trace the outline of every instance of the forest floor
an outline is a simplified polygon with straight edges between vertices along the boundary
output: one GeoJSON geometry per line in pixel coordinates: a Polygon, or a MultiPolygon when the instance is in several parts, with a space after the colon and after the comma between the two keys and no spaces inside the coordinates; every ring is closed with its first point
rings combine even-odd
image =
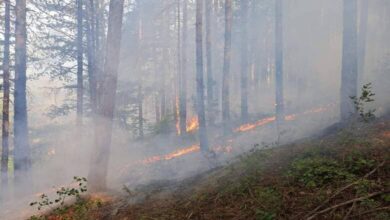
{"type": "Polygon", "coordinates": [[[239,157],[227,165],[179,182],[166,181],[158,182],[133,190],[125,188],[120,194],[96,195],[80,200],[73,205],[58,209],[46,216],[30,218],[54,220],[71,219],[77,220],[90,219],[96,220],[103,219],[123,220],[144,219],[256,219],[265,220],[286,219],[390,219],[390,115],[368,123],[358,123],[347,127],[333,126],[314,138],[306,139],[282,146],[265,149],[255,149],[239,157]]]}

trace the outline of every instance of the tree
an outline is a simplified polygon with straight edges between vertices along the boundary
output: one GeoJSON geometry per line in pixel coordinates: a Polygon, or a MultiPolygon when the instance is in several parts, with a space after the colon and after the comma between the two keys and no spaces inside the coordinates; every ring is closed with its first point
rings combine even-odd
{"type": "Polygon", "coordinates": [[[112,126],[114,113],[118,71],[121,40],[124,0],[110,0],[107,37],[104,70],[104,74],[101,79],[101,85],[99,95],[99,103],[95,120],[95,153],[92,158],[91,165],[89,172],[89,182],[91,190],[94,191],[104,190],[106,187],[106,178],[108,170],[108,166],[112,133],[112,126]]]}
{"type": "Polygon", "coordinates": [[[203,152],[207,152],[209,151],[207,134],[206,127],[205,105],[204,102],[204,90],[203,67],[203,32],[202,34],[203,28],[202,14],[203,8],[203,0],[197,0],[196,3],[196,78],[197,104],[196,106],[198,115],[199,125],[199,131],[200,147],[203,152]]]}
{"type": "Polygon", "coordinates": [[[77,6],[77,124],[80,125],[82,124],[83,110],[83,64],[83,32],[84,34],[83,25],[83,5],[82,0],[76,0],[77,6]]]}
{"type": "Polygon", "coordinates": [[[214,116],[215,112],[214,105],[214,91],[213,93],[215,81],[214,83],[214,81],[212,59],[212,36],[211,19],[212,5],[212,1],[208,0],[205,0],[205,19],[206,25],[205,26],[206,33],[206,59],[207,81],[207,98],[208,112],[207,110],[209,121],[210,123],[214,123],[214,116]]]}
{"type": "Polygon", "coordinates": [[[360,3],[360,20],[359,24],[358,43],[358,75],[359,79],[358,82],[362,82],[364,75],[365,62],[366,52],[366,45],[367,31],[368,15],[369,1],[367,0],[361,0],[360,3]]]}
{"type": "Polygon", "coordinates": [[[10,92],[10,38],[11,34],[10,25],[10,0],[5,0],[4,3],[5,3],[4,26],[5,27],[4,32],[4,40],[3,63],[3,97],[2,132],[2,146],[1,169],[1,174],[2,194],[4,194],[8,185],[8,172],[9,150],[9,128],[10,124],[9,119],[9,114],[10,92]]]}
{"type": "Polygon", "coordinates": [[[26,0],[17,0],[15,7],[16,16],[15,25],[15,80],[14,103],[14,167],[15,183],[20,184],[30,184],[30,178],[29,171],[31,164],[30,153],[30,149],[28,137],[28,125],[27,110],[26,87],[27,50],[26,45],[27,40],[26,23],[26,0]]]}
{"type": "Polygon", "coordinates": [[[181,56],[182,54],[181,63],[181,76],[180,91],[179,100],[180,106],[179,104],[180,124],[180,130],[183,135],[186,131],[187,109],[187,35],[188,17],[187,19],[188,13],[188,0],[183,0],[183,17],[182,38],[182,45],[181,50],[182,48],[181,56]]]}
{"type": "Polygon", "coordinates": [[[357,93],[358,67],[358,53],[357,49],[358,45],[357,36],[357,0],[343,0],[343,39],[342,62],[341,85],[341,95],[340,104],[341,120],[344,121],[351,117],[356,111],[351,97],[356,97],[357,93]]]}
{"type": "Polygon", "coordinates": [[[276,87],[275,85],[276,91],[276,118],[278,129],[280,124],[284,119],[284,101],[283,70],[283,0],[276,0],[275,11],[275,73],[276,87]]]}
{"type": "Polygon", "coordinates": [[[222,116],[224,131],[225,135],[229,131],[230,121],[230,88],[229,84],[230,78],[230,73],[231,51],[231,47],[232,25],[232,0],[225,0],[225,25],[224,48],[224,54],[223,71],[222,94],[222,116]]]}
{"type": "Polygon", "coordinates": [[[248,121],[248,74],[249,76],[248,69],[248,37],[247,33],[248,21],[248,0],[242,0],[240,1],[241,5],[241,85],[240,83],[241,89],[241,120],[244,122],[248,121]]]}
{"type": "Polygon", "coordinates": [[[86,5],[87,5],[86,29],[87,45],[87,54],[88,76],[89,90],[90,100],[90,104],[92,113],[95,113],[96,109],[96,91],[97,87],[96,74],[96,47],[97,43],[96,28],[96,16],[95,3],[93,0],[89,0],[86,5]]]}

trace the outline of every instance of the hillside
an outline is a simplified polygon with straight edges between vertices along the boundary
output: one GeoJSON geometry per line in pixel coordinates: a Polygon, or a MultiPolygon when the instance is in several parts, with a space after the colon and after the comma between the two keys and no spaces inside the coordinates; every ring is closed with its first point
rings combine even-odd
{"type": "Polygon", "coordinates": [[[341,129],[337,126],[333,126],[314,138],[299,141],[293,144],[265,149],[254,149],[225,166],[180,182],[163,181],[141,187],[136,190],[125,189],[121,192],[110,195],[96,195],[81,201],[72,206],[58,210],[42,219],[160,219],[317,219],[390,219],[390,168],[389,164],[390,154],[390,117],[384,117],[370,124],[357,124],[341,129]]]}

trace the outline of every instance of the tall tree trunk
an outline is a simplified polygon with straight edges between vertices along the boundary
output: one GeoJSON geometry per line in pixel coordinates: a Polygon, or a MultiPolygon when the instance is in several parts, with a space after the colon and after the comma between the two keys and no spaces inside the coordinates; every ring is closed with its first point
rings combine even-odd
{"type": "Polygon", "coordinates": [[[240,1],[241,5],[241,85],[240,83],[241,89],[241,120],[244,122],[248,121],[248,38],[247,34],[248,20],[248,0],[242,0],[240,1]]]}
{"type": "Polygon", "coordinates": [[[177,14],[176,18],[177,26],[177,82],[175,87],[176,89],[175,90],[176,94],[175,95],[175,99],[174,112],[176,125],[177,133],[180,135],[185,134],[181,132],[183,130],[181,126],[182,122],[180,118],[180,103],[181,89],[182,77],[181,48],[181,0],[177,0],[177,14]]]}
{"type": "Polygon", "coordinates": [[[87,5],[87,16],[88,14],[87,21],[87,25],[86,23],[87,31],[86,29],[87,35],[87,48],[88,76],[89,88],[90,102],[92,113],[94,114],[96,110],[96,75],[96,36],[95,31],[96,33],[96,27],[95,22],[96,24],[96,19],[95,4],[93,0],[89,0],[89,2],[87,5]]]}
{"type": "Polygon", "coordinates": [[[139,133],[139,137],[142,138],[144,137],[144,128],[143,121],[144,123],[143,112],[143,101],[142,88],[142,84],[140,81],[140,85],[138,87],[138,98],[137,96],[138,102],[138,117],[139,133]]]}
{"type": "Polygon", "coordinates": [[[187,35],[188,17],[187,19],[188,13],[188,0],[183,0],[183,18],[182,39],[182,53],[181,51],[182,58],[181,65],[182,63],[181,73],[180,94],[180,107],[179,105],[180,111],[180,126],[181,134],[187,133],[186,132],[187,110],[187,56],[187,35]]]}
{"type": "Polygon", "coordinates": [[[367,35],[368,15],[369,1],[367,0],[361,0],[360,9],[360,20],[359,25],[358,46],[358,76],[359,78],[358,83],[362,82],[364,79],[365,58],[366,56],[366,41],[367,35]]]}
{"type": "MultiPolygon", "coordinates": [[[[15,7],[16,14],[15,29],[15,80],[14,103],[14,167],[15,183],[26,185],[31,184],[31,177],[29,173],[31,164],[30,153],[30,149],[28,137],[28,125],[27,110],[26,87],[27,52],[26,44],[27,40],[26,19],[26,0],[17,0],[15,7]]],[[[19,189],[25,188],[23,187],[19,189]]]]}
{"type": "Polygon", "coordinates": [[[232,24],[232,0],[225,0],[225,20],[224,53],[223,73],[222,94],[222,117],[224,129],[224,133],[226,134],[229,132],[230,128],[230,73],[231,51],[231,46],[232,24]]]}
{"type": "Polygon", "coordinates": [[[343,44],[342,61],[341,94],[340,104],[341,120],[344,121],[351,117],[356,111],[351,97],[357,95],[358,66],[358,60],[357,49],[358,45],[357,38],[357,0],[344,0],[343,7],[343,44]]]}
{"type": "Polygon", "coordinates": [[[10,86],[10,35],[11,37],[10,30],[10,0],[4,0],[5,5],[4,24],[5,28],[4,33],[4,45],[3,68],[3,103],[2,126],[2,146],[1,169],[1,192],[3,196],[7,191],[8,185],[8,172],[9,150],[9,120],[10,86]]]}
{"type": "Polygon", "coordinates": [[[283,0],[276,0],[275,15],[275,64],[276,96],[276,120],[278,125],[284,121],[284,99],[283,72],[283,15],[283,0]]]}
{"type": "Polygon", "coordinates": [[[199,124],[199,131],[200,147],[203,152],[208,152],[209,150],[208,144],[208,140],[206,128],[206,120],[205,111],[204,96],[203,61],[203,32],[202,34],[203,28],[203,19],[202,15],[203,7],[203,0],[197,0],[196,3],[196,70],[197,104],[197,109],[199,124]]]}
{"type": "Polygon", "coordinates": [[[205,15],[206,29],[205,27],[206,33],[206,62],[207,62],[206,66],[207,72],[207,108],[208,118],[210,123],[213,124],[215,119],[214,96],[214,86],[215,82],[214,81],[212,59],[212,38],[211,19],[212,5],[212,1],[208,0],[205,0],[205,15]]]}
{"type": "Polygon", "coordinates": [[[80,125],[82,124],[83,110],[83,5],[82,0],[77,0],[77,53],[77,124],[80,125]]]}
{"type": "Polygon", "coordinates": [[[90,189],[93,191],[97,191],[106,189],[106,180],[108,169],[108,165],[110,154],[110,149],[112,133],[112,126],[114,113],[118,73],[120,49],[122,31],[121,31],[123,15],[124,0],[111,0],[109,7],[108,29],[104,69],[104,76],[102,77],[102,81],[100,89],[105,92],[100,92],[100,98],[99,96],[100,104],[97,110],[97,115],[95,123],[95,150],[93,155],[89,172],[89,179],[90,189]]]}

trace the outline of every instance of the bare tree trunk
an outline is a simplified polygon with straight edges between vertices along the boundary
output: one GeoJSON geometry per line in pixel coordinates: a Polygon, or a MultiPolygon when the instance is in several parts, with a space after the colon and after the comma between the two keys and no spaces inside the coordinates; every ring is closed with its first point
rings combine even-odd
{"type": "Polygon", "coordinates": [[[367,35],[368,15],[369,1],[367,0],[361,0],[360,9],[360,22],[359,26],[358,45],[358,75],[359,79],[358,82],[362,82],[364,79],[365,58],[366,56],[366,41],[367,35]]]}
{"type": "Polygon", "coordinates": [[[82,0],[77,0],[77,53],[77,124],[80,125],[82,124],[83,110],[83,5],[82,0]]]}
{"type": "MultiPolygon", "coordinates": [[[[15,7],[16,14],[15,29],[15,80],[14,103],[14,167],[15,183],[20,184],[27,185],[31,184],[31,177],[29,172],[31,165],[29,140],[28,139],[28,125],[27,110],[26,87],[27,51],[26,44],[27,40],[26,19],[26,0],[17,0],[15,7]]],[[[25,188],[23,186],[19,189],[25,188]]]]}
{"type": "Polygon", "coordinates": [[[231,51],[231,46],[232,24],[232,0],[225,0],[225,24],[224,55],[223,74],[222,97],[222,117],[224,129],[224,133],[226,134],[229,132],[230,128],[230,82],[229,84],[230,78],[230,73],[231,51]]]}
{"type": "Polygon", "coordinates": [[[244,122],[248,121],[248,38],[247,34],[248,18],[248,0],[242,0],[240,1],[241,5],[241,85],[241,120],[244,122]]]}
{"type": "Polygon", "coordinates": [[[200,147],[203,152],[208,152],[209,150],[206,126],[205,106],[204,103],[204,90],[203,67],[203,44],[202,23],[203,0],[197,0],[196,3],[196,74],[197,96],[197,109],[199,124],[199,131],[200,147]]]}
{"type": "Polygon", "coordinates": [[[357,38],[357,0],[344,0],[343,9],[343,46],[342,61],[341,94],[340,104],[341,120],[344,121],[351,117],[356,111],[351,97],[357,95],[358,66],[358,60],[357,49],[358,45],[357,38]]]}
{"type": "Polygon", "coordinates": [[[99,98],[101,104],[98,107],[95,128],[95,150],[93,155],[89,172],[89,179],[90,189],[93,191],[98,191],[106,189],[106,180],[108,169],[108,165],[110,154],[110,149],[112,133],[112,127],[114,112],[117,83],[121,38],[122,31],[121,31],[123,15],[124,0],[111,0],[109,7],[108,29],[104,69],[104,75],[102,78],[102,83],[100,88],[103,92],[98,93],[101,95],[99,98]]]}
{"type": "Polygon", "coordinates": [[[214,81],[212,59],[212,40],[211,19],[212,5],[212,1],[208,0],[205,0],[205,6],[206,38],[206,59],[207,65],[206,63],[207,75],[207,106],[208,112],[207,110],[209,122],[214,125],[215,115],[215,110],[214,105],[215,107],[214,98],[214,86],[215,82],[214,81]]]}
{"type": "Polygon", "coordinates": [[[283,57],[283,0],[276,0],[275,15],[275,64],[276,96],[276,119],[278,127],[284,120],[284,95],[283,74],[284,76],[283,69],[283,62],[284,64],[283,57]]]}
{"type": "Polygon", "coordinates": [[[181,92],[182,74],[182,65],[181,60],[182,62],[181,51],[181,0],[177,0],[177,18],[176,16],[177,24],[177,81],[175,89],[176,88],[175,93],[176,91],[175,98],[174,113],[175,117],[177,133],[181,135],[185,133],[182,133],[183,128],[180,126],[183,124],[181,119],[180,116],[180,108],[181,102],[180,104],[181,99],[180,98],[182,91],[181,92]]]}
{"type": "Polygon", "coordinates": [[[144,137],[144,128],[143,124],[144,120],[143,115],[143,101],[142,88],[142,84],[140,81],[140,85],[138,87],[138,115],[139,133],[139,137],[142,138],[144,137]]]}
{"type": "Polygon", "coordinates": [[[186,132],[187,110],[187,56],[187,34],[188,18],[187,20],[188,12],[188,0],[183,0],[183,18],[182,39],[182,51],[181,56],[182,54],[182,59],[181,63],[182,65],[181,72],[180,95],[180,107],[179,105],[180,111],[180,126],[181,134],[187,133],[186,132]]]}
{"type": "Polygon", "coordinates": [[[3,68],[3,103],[2,126],[2,146],[1,169],[1,194],[3,195],[7,192],[8,184],[8,172],[9,150],[9,114],[10,92],[10,35],[11,37],[10,30],[10,0],[4,0],[5,5],[4,24],[5,25],[4,36],[4,45],[3,68]]]}
{"type": "Polygon", "coordinates": [[[93,115],[95,113],[96,109],[96,82],[96,32],[96,19],[95,4],[93,0],[90,0],[87,8],[87,16],[88,14],[86,28],[87,26],[87,45],[88,73],[89,91],[90,99],[90,103],[93,115]]]}

